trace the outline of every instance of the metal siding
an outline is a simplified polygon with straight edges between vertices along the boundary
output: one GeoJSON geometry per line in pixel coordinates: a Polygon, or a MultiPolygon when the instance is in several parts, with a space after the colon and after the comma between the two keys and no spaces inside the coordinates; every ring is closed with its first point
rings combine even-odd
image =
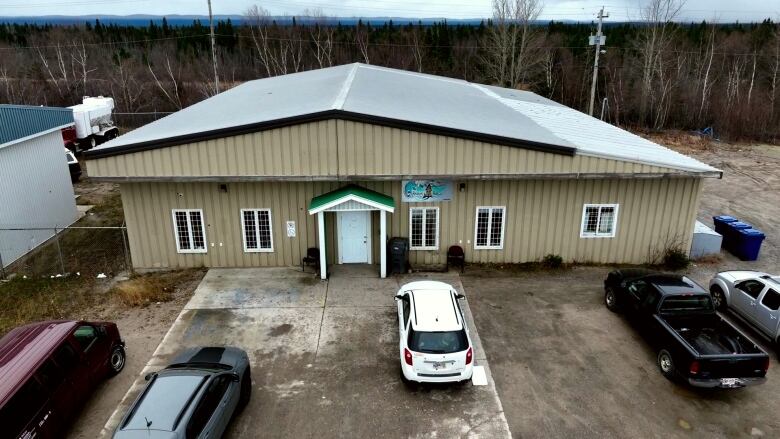
{"type": "MultiPolygon", "coordinates": [[[[470,262],[513,263],[536,261],[551,253],[560,255],[567,261],[607,263],[644,263],[657,245],[677,237],[684,249],[689,247],[701,186],[699,178],[676,179],[524,180],[467,181],[465,193],[456,191],[453,201],[433,203],[401,203],[401,183],[397,181],[363,181],[360,185],[391,196],[396,200],[396,212],[388,215],[388,237],[409,235],[409,207],[436,206],[440,208],[439,251],[410,251],[410,262],[416,265],[444,264],[448,245],[459,244],[463,246],[470,262]],[[484,206],[506,206],[506,230],[503,250],[473,250],[475,207],[484,206]],[[583,207],[585,203],[615,203],[619,206],[616,238],[579,238],[583,207]]],[[[271,182],[265,183],[229,183],[227,193],[220,192],[217,183],[130,183],[121,185],[134,266],[146,268],[207,266],[211,267],[282,266],[298,265],[307,248],[317,246],[316,217],[308,215],[306,208],[312,197],[339,188],[338,182],[271,182]],[[206,254],[176,254],[171,213],[174,208],[203,208],[209,248],[206,254]],[[239,212],[243,208],[270,208],[272,214],[274,253],[244,253],[239,212]],[[287,238],[285,224],[289,220],[296,221],[296,238],[287,238]]],[[[332,264],[337,260],[336,213],[326,213],[327,260],[332,264]]],[[[372,252],[375,263],[379,257],[379,216],[375,211],[372,215],[372,252]]]]}
{"type": "Polygon", "coordinates": [[[87,163],[89,174],[94,177],[205,177],[212,176],[293,177],[303,180],[313,177],[338,179],[359,176],[439,175],[454,176],[465,174],[530,174],[571,173],[657,173],[676,172],[671,169],[579,155],[565,156],[438,135],[428,134],[352,121],[332,120],[297,125],[260,132],[91,160],[87,163]]]}
{"type": "MultiPolygon", "coordinates": [[[[74,193],[64,152],[61,133],[56,131],[51,133],[26,140],[0,149],[0,228],[37,227],[63,227],[72,224],[77,217],[74,193]]],[[[53,235],[50,231],[0,231],[0,252],[5,266],[53,235]]]]}
{"type": "MultiPolygon", "coordinates": [[[[67,108],[45,107],[10,105],[0,105],[0,145],[11,142],[65,125],[74,124],[72,110],[67,108]]],[[[62,139],[60,134],[60,144],[62,144],[62,139]]]]}

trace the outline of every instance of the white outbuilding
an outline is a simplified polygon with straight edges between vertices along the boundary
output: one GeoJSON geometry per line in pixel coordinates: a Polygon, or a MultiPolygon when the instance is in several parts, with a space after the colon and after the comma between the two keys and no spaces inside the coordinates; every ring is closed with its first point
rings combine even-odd
{"type": "Polygon", "coordinates": [[[62,128],[74,125],[71,109],[60,108],[8,105],[0,105],[0,267],[7,266],[52,237],[55,230],[71,225],[78,217],[73,188],[63,147],[62,128]]]}

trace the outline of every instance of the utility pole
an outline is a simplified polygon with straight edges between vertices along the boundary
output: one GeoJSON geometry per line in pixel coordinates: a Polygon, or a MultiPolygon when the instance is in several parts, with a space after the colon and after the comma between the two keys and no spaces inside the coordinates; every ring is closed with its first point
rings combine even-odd
{"type": "Polygon", "coordinates": [[[596,45],[595,53],[592,84],[589,108],[589,115],[593,117],[595,96],[597,82],[599,57],[601,50],[601,45],[605,43],[606,38],[602,33],[602,26],[603,18],[606,18],[610,15],[604,13],[604,7],[602,7],[598,15],[598,20],[599,18],[597,33],[595,37],[590,36],[590,45],[596,45]]]}
{"type": "Polygon", "coordinates": [[[215,45],[215,39],[212,10],[211,1],[212,0],[208,0],[209,18],[210,30],[211,46],[213,65],[214,73],[215,93],[219,94],[219,82],[217,66],[217,61],[215,45]]]}

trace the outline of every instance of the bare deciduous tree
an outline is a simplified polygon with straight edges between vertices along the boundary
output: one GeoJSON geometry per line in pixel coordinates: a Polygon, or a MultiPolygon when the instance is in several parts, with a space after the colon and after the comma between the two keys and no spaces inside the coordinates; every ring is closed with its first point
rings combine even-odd
{"type": "Polygon", "coordinates": [[[368,31],[363,24],[359,21],[356,27],[355,32],[355,37],[358,48],[363,59],[366,64],[370,64],[369,53],[369,35],[368,31]]]}
{"type": "Polygon", "coordinates": [[[314,45],[314,55],[320,68],[331,67],[333,62],[333,47],[335,30],[327,17],[326,17],[321,8],[311,10],[306,9],[302,15],[310,20],[309,27],[309,33],[314,45]]]}
{"type": "Polygon", "coordinates": [[[177,76],[174,72],[167,54],[165,56],[165,69],[169,79],[171,88],[170,92],[164,84],[159,80],[152,67],[151,64],[146,64],[156,84],[159,89],[169,101],[172,104],[178,109],[182,108],[182,102],[179,91],[179,85],[177,80],[177,76]]]}
{"type": "Polygon", "coordinates": [[[665,87],[664,71],[668,66],[669,61],[666,56],[670,51],[673,42],[674,30],[674,21],[687,0],[649,0],[641,12],[641,17],[645,24],[641,29],[639,36],[640,55],[642,66],[642,81],[640,107],[640,118],[656,129],[662,128],[657,123],[664,119],[657,117],[667,103],[662,99],[668,99],[669,93],[657,93],[657,87],[665,87]]]}
{"type": "Polygon", "coordinates": [[[487,54],[484,60],[490,78],[497,84],[514,88],[526,83],[530,79],[533,69],[544,61],[544,54],[540,52],[540,35],[533,22],[538,18],[544,8],[541,0],[493,0],[493,24],[488,30],[486,45],[487,54]]]}

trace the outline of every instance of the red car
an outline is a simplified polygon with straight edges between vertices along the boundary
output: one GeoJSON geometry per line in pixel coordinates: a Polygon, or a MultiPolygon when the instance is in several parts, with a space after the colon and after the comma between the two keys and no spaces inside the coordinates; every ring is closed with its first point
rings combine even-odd
{"type": "Polygon", "coordinates": [[[120,372],[125,364],[124,343],[115,324],[107,322],[63,321],[50,321],[31,324],[13,329],[0,340],[0,424],[3,437],[23,439],[63,437],[71,419],[101,381],[120,372]]]}

